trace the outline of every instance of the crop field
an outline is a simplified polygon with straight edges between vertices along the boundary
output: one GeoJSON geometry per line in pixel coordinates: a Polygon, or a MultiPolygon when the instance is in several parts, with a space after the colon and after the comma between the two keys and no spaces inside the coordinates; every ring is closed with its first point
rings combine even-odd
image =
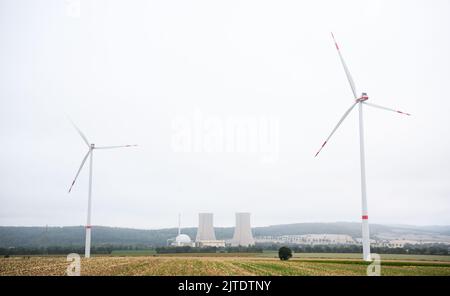
{"type": "MultiPolygon", "coordinates": [[[[450,264],[450,256],[440,255],[420,255],[398,254],[380,254],[382,260],[394,260],[417,261],[448,261],[450,264]]],[[[309,259],[313,258],[334,259],[361,259],[362,255],[358,253],[295,253],[293,258],[298,258],[309,259]]],[[[270,251],[261,254],[261,256],[277,258],[279,253],[270,251]]]]}
{"type": "MultiPolygon", "coordinates": [[[[288,261],[281,261],[275,258],[248,256],[234,257],[208,256],[204,253],[204,256],[185,256],[181,255],[173,256],[95,256],[90,259],[81,259],[81,275],[143,275],[147,276],[158,275],[278,275],[294,275],[317,276],[330,275],[334,276],[357,275],[366,275],[367,264],[359,260],[337,258],[333,259],[315,258],[294,258],[288,261]]],[[[64,256],[47,256],[45,257],[13,257],[0,259],[0,275],[45,275],[60,276],[65,275],[68,264],[64,256]]],[[[381,264],[381,275],[439,275],[450,276],[450,262],[442,260],[431,261],[427,260],[397,260],[391,259],[381,264]]]]}
{"type": "MultiPolygon", "coordinates": [[[[171,254],[158,254],[153,250],[138,250],[136,251],[132,250],[118,250],[112,252],[111,256],[166,256],[177,257],[181,256],[186,257],[245,257],[268,258],[278,258],[278,251],[265,251],[262,253],[187,253],[181,254],[177,253],[171,254]]],[[[381,254],[382,260],[390,261],[391,260],[414,261],[448,261],[450,265],[450,256],[442,255],[420,255],[398,254],[381,254]]],[[[311,259],[352,259],[356,260],[361,259],[362,254],[356,253],[293,253],[294,258],[301,258],[306,260],[311,259]]]]}

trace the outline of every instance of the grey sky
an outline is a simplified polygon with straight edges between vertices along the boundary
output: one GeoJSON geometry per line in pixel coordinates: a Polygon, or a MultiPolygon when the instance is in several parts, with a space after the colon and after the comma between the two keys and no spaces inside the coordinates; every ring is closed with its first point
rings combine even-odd
{"type": "Polygon", "coordinates": [[[81,0],[79,18],[69,6],[75,1],[26,1],[0,0],[0,7],[0,210],[0,225],[84,225],[87,201],[88,169],[84,169],[72,193],[68,195],[67,190],[86,151],[85,145],[65,117],[68,113],[91,141],[99,145],[140,144],[136,149],[94,151],[93,225],[152,228],[177,226],[177,212],[182,212],[183,225],[195,226],[198,211],[214,212],[217,226],[233,226],[235,211],[251,211],[253,225],[317,221],[359,221],[361,212],[357,112],[353,111],[316,160],[314,154],[353,99],[330,35],[334,31],[359,92],[367,91],[371,102],[413,113],[408,117],[365,107],[366,153],[370,223],[427,224],[450,224],[450,127],[448,86],[450,79],[450,1],[131,1],[81,0]],[[174,151],[174,122],[181,118],[193,124],[197,112],[223,122],[231,118],[260,119],[278,122],[277,161],[263,162],[259,153],[174,151]]]}

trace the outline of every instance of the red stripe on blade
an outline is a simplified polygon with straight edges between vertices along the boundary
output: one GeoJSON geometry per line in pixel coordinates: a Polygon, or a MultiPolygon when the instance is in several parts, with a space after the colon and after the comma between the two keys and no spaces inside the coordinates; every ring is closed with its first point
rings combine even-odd
{"type": "Polygon", "coordinates": [[[368,215],[363,215],[362,218],[364,220],[368,220],[368,215]]]}

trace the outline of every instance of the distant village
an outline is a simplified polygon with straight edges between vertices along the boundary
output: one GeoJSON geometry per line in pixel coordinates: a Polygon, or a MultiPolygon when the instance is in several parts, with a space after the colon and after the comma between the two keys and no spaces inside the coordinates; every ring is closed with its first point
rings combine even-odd
{"type": "MultiPolygon", "coordinates": [[[[361,245],[363,240],[360,238],[353,239],[350,235],[332,234],[306,234],[304,235],[291,235],[269,236],[263,236],[255,237],[255,243],[260,244],[280,244],[303,245],[361,245]]],[[[409,245],[441,244],[446,244],[450,246],[450,238],[438,239],[430,239],[432,238],[422,239],[399,238],[395,239],[371,239],[370,242],[371,246],[376,247],[398,248],[402,248],[406,245],[411,244],[409,245]]]]}
{"type": "MultiPolygon", "coordinates": [[[[362,238],[355,238],[350,235],[342,234],[305,234],[297,235],[293,234],[287,235],[266,235],[253,237],[250,220],[250,213],[236,213],[236,223],[233,238],[225,240],[217,240],[216,237],[213,222],[213,213],[199,213],[199,224],[197,234],[194,241],[187,234],[183,234],[181,229],[180,216],[179,217],[178,235],[167,240],[167,246],[178,247],[189,247],[206,248],[211,247],[220,248],[241,246],[243,247],[273,245],[321,246],[325,245],[334,246],[362,246],[362,238]]],[[[391,233],[383,233],[385,234],[374,235],[370,242],[371,247],[388,248],[403,248],[407,245],[420,245],[441,244],[450,246],[450,236],[441,235],[413,234],[395,235],[391,233]]]]}

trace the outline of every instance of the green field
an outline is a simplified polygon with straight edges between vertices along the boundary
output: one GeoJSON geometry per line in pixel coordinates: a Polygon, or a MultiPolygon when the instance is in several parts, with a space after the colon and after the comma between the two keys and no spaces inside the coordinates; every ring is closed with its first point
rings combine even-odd
{"type": "MultiPolygon", "coordinates": [[[[256,254],[202,254],[152,255],[136,252],[128,255],[124,250],[121,255],[119,251],[111,256],[95,256],[90,259],[81,259],[81,275],[234,275],[299,275],[314,276],[331,275],[335,276],[346,275],[366,275],[367,263],[355,258],[347,258],[349,254],[301,254],[288,261],[281,261],[272,257],[277,253],[271,252],[256,254]]],[[[389,259],[384,260],[382,255],[381,275],[437,275],[450,276],[450,259],[446,256],[425,256],[407,255],[408,257],[397,255],[386,255],[389,259]]],[[[33,256],[0,258],[0,275],[65,275],[68,264],[64,256],[47,256],[43,257],[33,256]]],[[[354,254],[357,258],[360,254],[354,254]]]]}
{"type": "MultiPolygon", "coordinates": [[[[417,261],[415,260],[437,261],[446,261],[450,262],[450,256],[440,255],[418,255],[396,254],[380,254],[381,259],[388,260],[410,260],[417,261]]],[[[361,259],[362,255],[353,253],[296,253],[293,258],[315,258],[336,259],[361,259]]],[[[277,256],[277,252],[273,252],[273,256],[277,256]]]]}
{"type": "MultiPolygon", "coordinates": [[[[278,251],[265,251],[262,253],[190,253],[158,254],[153,250],[118,250],[112,252],[110,256],[173,256],[177,257],[181,256],[186,257],[245,257],[268,258],[278,258],[278,251]]],[[[450,256],[440,255],[418,255],[396,254],[381,254],[381,260],[422,261],[448,261],[450,264],[450,256]]],[[[361,254],[351,253],[294,253],[293,258],[314,259],[361,259],[361,254]]]]}

